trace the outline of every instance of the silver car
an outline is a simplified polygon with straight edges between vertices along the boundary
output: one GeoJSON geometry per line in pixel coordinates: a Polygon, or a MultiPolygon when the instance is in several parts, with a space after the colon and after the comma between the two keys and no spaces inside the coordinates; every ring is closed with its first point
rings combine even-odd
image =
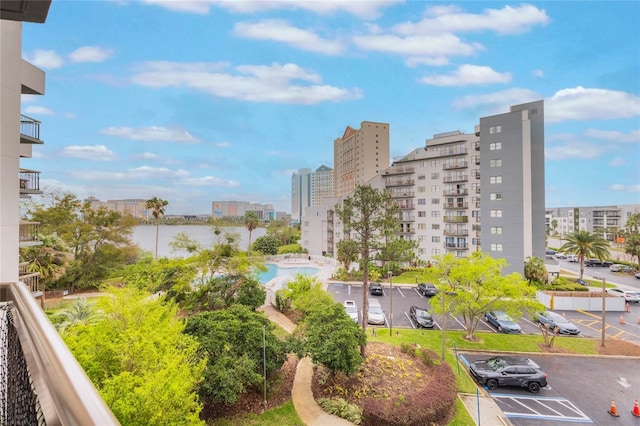
{"type": "Polygon", "coordinates": [[[618,288],[609,288],[605,291],[609,294],[617,296],[624,297],[626,302],[631,303],[640,303],[640,292],[632,291],[624,289],[618,288]]]}
{"type": "Polygon", "coordinates": [[[353,300],[346,300],[344,303],[345,310],[349,317],[356,322],[359,322],[359,315],[357,306],[355,301],[353,300]]]}
{"type": "Polygon", "coordinates": [[[384,313],[381,306],[377,300],[369,300],[369,305],[367,313],[367,323],[375,325],[385,325],[385,318],[384,313]]]}

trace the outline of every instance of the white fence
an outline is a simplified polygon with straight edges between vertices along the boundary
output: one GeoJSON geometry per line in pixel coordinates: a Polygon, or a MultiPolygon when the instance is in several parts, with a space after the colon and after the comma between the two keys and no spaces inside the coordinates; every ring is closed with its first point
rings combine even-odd
{"type": "MultiPolygon", "coordinates": [[[[594,311],[601,312],[602,308],[603,296],[602,292],[546,292],[538,291],[537,296],[538,300],[549,309],[553,310],[574,311],[578,310],[589,311],[594,311]]],[[[605,295],[605,312],[622,312],[626,310],[626,301],[621,297],[616,297],[605,295]]]]}

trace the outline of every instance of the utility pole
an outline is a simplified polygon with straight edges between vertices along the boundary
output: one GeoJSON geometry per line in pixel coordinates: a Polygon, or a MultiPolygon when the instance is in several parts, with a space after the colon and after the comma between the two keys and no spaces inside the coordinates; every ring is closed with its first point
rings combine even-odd
{"type": "Polygon", "coordinates": [[[602,277],[602,309],[601,340],[601,346],[605,348],[605,327],[606,323],[605,319],[606,307],[605,299],[606,301],[606,279],[602,277]]]}
{"type": "Polygon", "coordinates": [[[390,332],[390,336],[392,336],[392,329],[393,323],[392,316],[393,318],[392,299],[393,295],[392,278],[392,272],[388,270],[388,275],[390,286],[390,311],[389,320],[390,328],[389,326],[390,332]]]}

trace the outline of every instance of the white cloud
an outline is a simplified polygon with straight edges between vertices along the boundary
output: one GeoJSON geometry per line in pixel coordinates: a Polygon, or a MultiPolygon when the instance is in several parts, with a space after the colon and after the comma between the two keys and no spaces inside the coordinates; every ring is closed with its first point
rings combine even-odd
{"type": "Polygon", "coordinates": [[[73,62],[103,62],[113,54],[113,49],[104,49],[97,46],[87,46],[76,49],[68,55],[70,60],[73,62]]]}
{"type": "Polygon", "coordinates": [[[536,78],[543,78],[544,76],[544,71],[540,69],[535,69],[534,71],[533,69],[532,75],[536,78]]]}
{"type": "Polygon", "coordinates": [[[640,96],[624,92],[605,89],[579,87],[560,90],[545,102],[545,120],[549,122],[559,122],[571,120],[599,120],[631,118],[640,115],[640,96]]]}
{"type": "Polygon", "coordinates": [[[82,146],[77,145],[65,147],[62,151],[62,155],[69,157],[80,158],[95,161],[111,161],[117,158],[117,156],[114,152],[110,150],[104,145],[86,145],[82,146]]]}
{"type": "Polygon", "coordinates": [[[308,30],[301,29],[291,25],[285,21],[277,20],[266,20],[256,23],[241,22],[235,24],[234,29],[235,34],[245,38],[276,41],[284,43],[300,49],[330,55],[337,55],[344,51],[344,45],[338,41],[325,39],[308,30]]]}
{"type": "Polygon", "coordinates": [[[70,119],[74,119],[76,118],[76,114],[72,112],[66,112],[63,114],[64,118],[70,119]]]}
{"type": "Polygon", "coordinates": [[[128,170],[128,173],[131,177],[138,178],[151,178],[155,179],[168,178],[181,178],[189,176],[189,172],[183,169],[173,170],[166,168],[157,168],[146,166],[142,166],[140,167],[128,170]]]}
{"type": "Polygon", "coordinates": [[[215,145],[216,146],[220,148],[227,148],[231,147],[231,143],[230,143],[226,141],[222,141],[220,142],[216,142],[215,145]]]}
{"type": "Polygon", "coordinates": [[[265,102],[303,104],[316,104],[321,102],[346,100],[363,97],[359,89],[345,89],[321,84],[322,80],[320,75],[307,71],[295,64],[286,64],[282,65],[275,63],[269,66],[240,65],[227,72],[215,72],[223,65],[218,63],[208,64],[196,63],[148,62],[138,69],[132,77],[132,83],[147,87],[185,87],[218,97],[238,99],[255,102],[265,102]]]}
{"type": "Polygon", "coordinates": [[[299,9],[321,14],[329,14],[343,12],[365,19],[373,19],[379,17],[382,9],[405,1],[403,0],[354,1],[349,0],[314,1],[282,0],[243,1],[239,0],[230,1],[226,0],[187,0],[177,1],[155,0],[143,0],[148,4],[154,4],[174,11],[201,14],[208,14],[212,7],[220,7],[236,13],[254,13],[280,9],[291,10],[299,9]]]}
{"type": "Polygon", "coordinates": [[[627,164],[626,160],[623,158],[619,157],[615,157],[608,162],[608,165],[614,167],[623,166],[627,164]]]}
{"type": "Polygon", "coordinates": [[[186,143],[198,143],[199,141],[196,137],[192,136],[188,131],[178,128],[169,128],[158,126],[152,126],[148,127],[135,128],[127,127],[112,127],[100,130],[100,133],[109,135],[121,137],[134,140],[151,141],[160,141],[186,143]]]}
{"type": "Polygon", "coordinates": [[[131,181],[145,179],[157,180],[158,179],[169,179],[184,178],[190,174],[186,171],[181,169],[173,170],[166,168],[156,168],[145,166],[136,168],[124,171],[120,171],[82,170],[73,170],[68,173],[74,178],[86,180],[115,180],[120,181],[124,180],[131,181]]]}
{"type": "Polygon", "coordinates": [[[207,187],[211,186],[218,187],[236,187],[241,186],[239,182],[232,180],[227,180],[223,179],[213,176],[205,176],[207,177],[185,179],[182,183],[191,186],[202,186],[207,187]]]}
{"type": "Polygon", "coordinates": [[[152,160],[159,159],[160,157],[158,154],[149,152],[144,152],[142,153],[135,154],[131,157],[135,159],[152,160]]]}
{"type": "Polygon", "coordinates": [[[610,186],[609,185],[609,189],[613,191],[632,193],[640,192],[640,184],[636,185],[615,184],[610,186]]]}
{"type": "Polygon", "coordinates": [[[475,108],[481,106],[489,106],[488,110],[499,112],[505,110],[505,105],[514,105],[534,101],[543,97],[532,90],[520,88],[514,88],[503,91],[480,95],[471,95],[460,98],[454,101],[454,106],[458,109],[462,109],[475,108]]]}
{"type": "Polygon", "coordinates": [[[26,60],[36,66],[46,69],[56,69],[61,67],[65,63],[62,57],[54,51],[50,50],[36,50],[30,55],[25,55],[25,60],[26,60]]]}
{"type": "Polygon", "coordinates": [[[499,73],[495,71],[490,67],[486,66],[467,65],[463,65],[449,75],[444,75],[426,76],[420,79],[420,82],[427,84],[438,86],[462,86],[478,84],[507,83],[511,81],[511,73],[499,73]]]}
{"type": "Polygon", "coordinates": [[[632,130],[627,133],[622,132],[615,130],[601,130],[592,128],[587,130],[584,132],[585,136],[592,138],[599,139],[604,139],[615,142],[632,143],[640,144],[640,129],[632,130]]]}
{"type": "Polygon", "coordinates": [[[54,113],[53,111],[45,107],[36,105],[30,105],[25,108],[24,111],[25,114],[40,115],[53,115],[54,113]]]}
{"type": "Polygon", "coordinates": [[[427,8],[424,19],[416,23],[410,22],[401,23],[393,27],[393,31],[403,35],[418,34],[433,34],[453,32],[492,31],[501,34],[519,34],[529,31],[533,26],[546,25],[550,20],[545,11],[532,5],[524,4],[517,7],[506,6],[501,9],[485,9],[481,14],[464,13],[457,6],[437,6],[427,8]]]}
{"type": "Polygon", "coordinates": [[[577,159],[588,160],[597,158],[606,151],[606,147],[599,146],[592,144],[582,143],[578,141],[573,141],[560,146],[550,145],[551,144],[545,146],[545,159],[551,161],[556,160],[577,159]]]}

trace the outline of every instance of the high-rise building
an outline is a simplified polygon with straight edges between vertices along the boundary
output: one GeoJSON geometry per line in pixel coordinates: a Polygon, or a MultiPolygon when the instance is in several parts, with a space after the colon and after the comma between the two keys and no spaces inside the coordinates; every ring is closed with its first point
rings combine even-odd
{"type": "Polygon", "coordinates": [[[342,137],[334,140],[334,196],[338,197],[350,195],[355,189],[356,185],[366,183],[389,166],[389,124],[376,122],[362,121],[360,129],[356,130],[348,125],[342,137]]]}
{"type": "MultiPolygon", "coordinates": [[[[417,257],[426,262],[436,256],[450,253],[465,258],[472,250],[481,250],[496,258],[505,258],[508,264],[504,272],[523,272],[525,259],[531,255],[545,260],[544,118],[543,100],[511,107],[508,113],[480,118],[480,123],[472,134],[455,131],[438,134],[426,141],[425,147],[418,148],[403,157],[395,159],[392,165],[367,182],[377,188],[385,188],[400,208],[398,219],[398,237],[417,241],[417,257]]],[[[343,237],[341,224],[334,214],[332,205],[311,211],[303,217],[301,243],[312,254],[335,253],[335,246],[343,237]],[[318,241],[317,229],[321,230],[322,241],[318,241]]],[[[345,194],[335,199],[333,205],[351,194],[345,194]]]]}
{"type": "Polygon", "coordinates": [[[299,169],[298,172],[293,173],[291,181],[291,216],[294,223],[298,224],[306,208],[318,205],[322,203],[324,199],[333,196],[333,187],[334,177],[332,168],[322,165],[315,172],[308,168],[299,169]]]}

